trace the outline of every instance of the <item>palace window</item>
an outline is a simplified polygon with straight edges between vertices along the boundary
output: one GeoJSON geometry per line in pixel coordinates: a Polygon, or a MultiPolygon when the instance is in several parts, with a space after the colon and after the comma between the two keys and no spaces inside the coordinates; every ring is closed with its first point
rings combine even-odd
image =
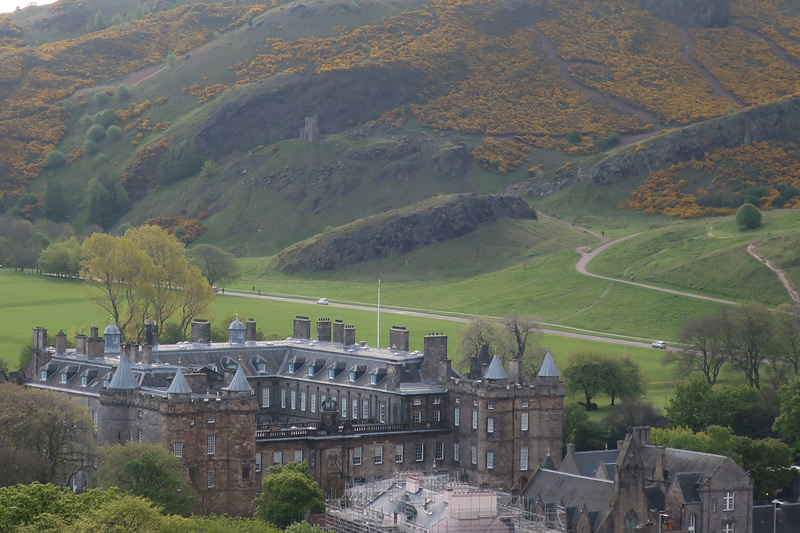
{"type": "Polygon", "coordinates": [[[208,435],[207,438],[207,454],[210,455],[214,455],[216,452],[216,435],[208,435]]]}
{"type": "Polygon", "coordinates": [[[413,415],[413,422],[419,424],[417,423],[421,423],[421,413],[419,412],[414,412],[413,415]]]}
{"type": "Polygon", "coordinates": [[[460,460],[460,443],[455,441],[454,445],[453,454],[453,459],[457,464],[460,460]]]}
{"type": "Polygon", "coordinates": [[[173,454],[177,457],[182,457],[183,451],[183,442],[174,442],[173,445],[173,454]]]}
{"type": "Polygon", "coordinates": [[[520,470],[525,471],[529,469],[528,460],[528,448],[523,446],[520,450],[520,470]]]}
{"type": "Polygon", "coordinates": [[[255,472],[261,472],[262,468],[262,454],[261,452],[257,452],[255,456],[255,472]]]}
{"type": "Polygon", "coordinates": [[[424,461],[424,444],[422,443],[416,443],[415,446],[415,461],[420,462],[424,461]]]}
{"type": "Polygon", "coordinates": [[[296,390],[291,390],[290,392],[291,410],[296,410],[296,390]]]}
{"type": "Polygon", "coordinates": [[[524,431],[528,431],[529,427],[529,413],[525,412],[521,413],[521,430],[524,431]]]}
{"type": "Polygon", "coordinates": [[[457,407],[454,410],[454,426],[459,427],[460,425],[460,409],[461,408],[457,407]]]}
{"type": "Polygon", "coordinates": [[[284,409],[285,409],[287,404],[286,399],[286,389],[281,389],[281,408],[284,409]]]}
{"type": "Polygon", "coordinates": [[[445,443],[440,441],[436,443],[436,453],[435,457],[437,461],[441,461],[444,460],[445,456],[444,449],[445,443]]]}
{"type": "Polygon", "coordinates": [[[262,407],[267,408],[270,406],[270,388],[268,387],[262,387],[261,392],[261,401],[262,407]]]}
{"type": "Polygon", "coordinates": [[[383,462],[383,446],[381,445],[377,445],[375,446],[374,455],[374,463],[377,464],[382,464],[383,462]]]}
{"type": "Polygon", "coordinates": [[[723,511],[734,511],[734,492],[730,491],[725,491],[723,498],[723,511]]]}
{"type": "Polygon", "coordinates": [[[472,444],[471,449],[471,461],[473,465],[477,465],[477,446],[472,444]]]}
{"type": "Polygon", "coordinates": [[[211,468],[207,470],[207,488],[211,489],[215,487],[215,469],[211,468]]]}
{"type": "Polygon", "coordinates": [[[441,412],[437,410],[432,412],[432,418],[433,422],[440,422],[441,420],[441,412]]]}
{"type": "Polygon", "coordinates": [[[486,455],[486,468],[489,469],[493,469],[494,465],[494,452],[489,451],[486,455]]]}
{"type": "Polygon", "coordinates": [[[346,418],[347,416],[347,398],[342,396],[341,401],[341,414],[342,418],[346,418]]]}
{"type": "Polygon", "coordinates": [[[364,419],[368,419],[369,417],[369,400],[365,399],[364,399],[362,403],[362,418],[364,419]]]}
{"type": "Polygon", "coordinates": [[[294,453],[294,461],[297,462],[302,462],[303,460],[303,450],[295,450],[294,453]]]}
{"type": "Polygon", "coordinates": [[[731,522],[728,522],[723,524],[723,533],[735,533],[735,524],[731,522]]]}
{"type": "Polygon", "coordinates": [[[472,426],[473,430],[478,428],[478,411],[473,409],[472,414],[472,426]]]}
{"type": "Polygon", "coordinates": [[[353,448],[353,465],[356,466],[360,466],[362,463],[362,451],[363,451],[362,447],[358,446],[353,448]]]}
{"type": "Polygon", "coordinates": [[[276,465],[281,465],[283,461],[283,455],[282,451],[277,451],[273,452],[273,464],[276,465]]]}
{"type": "Polygon", "coordinates": [[[311,413],[316,413],[317,407],[317,395],[314,391],[311,394],[311,402],[310,409],[311,413]]]}
{"type": "Polygon", "coordinates": [[[404,455],[403,444],[397,444],[395,447],[395,462],[398,463],[402,463],[404,460],[404,455]]]}
{"type": "Polygon", "coordinates": [[[307,395],[306,391],[301,391],[300,396],[300,410],[304,412],[306,411],[307,395]]]}
{"type": "Polygon", "coordinates": [[[487,433],[491,434],[494,433],[494,419],[493,417],[489,417],[488,419],[487,417],[487,433]]]}

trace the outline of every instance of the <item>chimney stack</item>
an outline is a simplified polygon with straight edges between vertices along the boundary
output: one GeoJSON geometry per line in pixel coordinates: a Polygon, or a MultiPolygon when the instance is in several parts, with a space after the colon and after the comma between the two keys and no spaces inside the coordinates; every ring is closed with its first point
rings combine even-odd
{"type": "Polygon", "coordinates": [[[307,317],[298,315],[294,318],[293,329],[293,337],[297,339],[311,339],[310,330],[310,319],[307,317]]]}
{"type": "Polygon", "coordinates": [[[255,320],[249,317],[245,325],[246,331],[245,329],[246,342],[255,342],[257,335],[257,329],[255,320]]]}
{"type": "Polygon", "coordinates": [[[355,326],[351,325],[345,325],[343,329],[344,334],[343,343],[344,346],[350,346],[356,344],[356,333],[355,326]]]}
{"type": "Polygon", "coordinates": [[[83,334],[76,334],[75,340],[76,344],[76,354],[81,355],[86,355],[87,353],[86,336],[83,334]]]}
{"type": "Polygon", "coordinates": [[[104,342],[102,338],[93,336],[85,341],[87,345],[87,356],[90,358],[103,358],[105,354],[105,347],[104,342]]]}
{"type": "Polygon", "coordinates": [[[344,324],[342,320],[336,319],[333,325],[333,337],[332,339],[334,343],[338,343],[343,344],[344,342],[344,324]]]}
{"type": "Polygon", "coordinates": [[[67,344],[67,338],[66,333],[61,329],[56,335],[56,353],[60,354],[65,353],[67,344]]]}
{"type": "Polygon", "coordinates": [[[508,370],[509,380],[513,383],[518,384],[522,384],[522,359],[513,358],[508,361],[508,370]]]}
{"type": "Polygon", "coordinates": [[[146,319],[144,323],[144,344],[152,347],[158,345],[158,326],[155,321],[150,319],[146,319]]]}
{"type": "Polygon", "coordinates": [[[145,344],[142,348],[141,362],[145,364],[153,364],[153,346],[145,344]]]}
{"type": "Polygon", "coordinates": [[[128,358],[129,362],[141,362],[141,356],[139,350],[139,345],[136,343],[132,343],[130,342],[125,344],[123,348],[123,352],[128,358]]]}
{"type": "Polygon", "coordinates": [[[392,350],[409,351],[409,332],[405,327],[399,326],[393,326],[389,333],[390,341],[389,345],[392,350]]]}
{"type": "Polygon", "coordinates": [[[319,341],[331,342],[332,338],[331,336],[332,330],[332,325],[330,319],[326,318],[319,318],[317,325],[317,337],[319,341]]]}
{"type": "Polygon", "coordinates": [[[193,319],[191,326],[191,335],[193,343],[202,344],[210,344],[211,340],[211,323],[205,319],[193,319]]]}

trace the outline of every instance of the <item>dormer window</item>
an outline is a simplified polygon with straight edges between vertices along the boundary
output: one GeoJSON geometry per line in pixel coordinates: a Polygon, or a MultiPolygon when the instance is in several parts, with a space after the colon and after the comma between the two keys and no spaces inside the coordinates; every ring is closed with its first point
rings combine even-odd
{"type": "Polygon", "coordinates": [[[59,381],[63,384],[67,383],[68,379],[68,376],[66,372],[65,372],[61,374],[61,381],[59,381]]]}
{"type": "Polygon", "coordinates": [[[106,388],[109,386],[110,380],[106,379],[104,379],[103,382],[103,387],[106,388]]]}
{"type": "Polygon", "coordinates": [[[265,362],[259,362],[257,365],[257,371],[260,373],[266,373],[267,369],[267,366],[265,362]]]}
{"type": "Polygon", "coordinates": [[[82,376],[81,379],[81,387],[87,387],[88,385],[88,377],[86,376],[82,376]]]}
{"type": "Polygon", "coordinates": [[[334,379],[336,373],[334,368],[329,368],[328,371],[328,379],[334,379]]]}
{"type": "Polygon", "coordinates": [[[314,368],[313,366],[309,366],[308,368],[307,366],[307,376],[313,376],[315,372],[314,373],[314,368]]]}
{"type": "Polygon", "coordinates": [[[46,381],[48,378],[48,374],[47,370],[42,370],[41,373],[41,379],[42,381],[46,381]]]}
{"type": "Polygon", "coordinates": [[[290,362],[288,365],[288,369],[290,373],[294,373],[295,371],[295,364],[294,362],[290,362]]]}
{"type": "Polygon", "coordinates": [[[351,382],[355,382],[356,380],[356,372],[354,371],[349,371],[348,374],[350,383],[351,382]]]}
{"type": "Polygon", "coordinates": [[[377,384],[377,374],[371,374],[369,377],[369,382],[372,386],[373,385],[377,384]]]}

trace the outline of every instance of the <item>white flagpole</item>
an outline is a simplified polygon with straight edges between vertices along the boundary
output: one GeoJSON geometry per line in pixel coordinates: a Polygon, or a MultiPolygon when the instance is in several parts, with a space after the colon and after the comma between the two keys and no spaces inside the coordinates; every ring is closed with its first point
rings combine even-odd
{"type": "Polygon", "coordinates": [[[380,349],[380,300],[381,296],[380,289],[380,278],[378,281],[378,295],[377,318],[377,332],[376,347],[380,349]]]}

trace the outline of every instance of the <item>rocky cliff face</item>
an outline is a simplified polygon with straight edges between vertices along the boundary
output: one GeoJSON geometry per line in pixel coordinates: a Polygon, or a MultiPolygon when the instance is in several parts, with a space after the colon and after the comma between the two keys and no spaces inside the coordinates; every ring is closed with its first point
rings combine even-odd
{"type": "Polygon", "coordinates": [[[720,149],[745,145],[800,131],[800,99],[793,98],[752,108],[739,113],[725,116],[661,135],[645,142],[646,150],[637,151],[629,150],[609,157],[594,165],[574,169],[557,177],[555,181],[534,185],[528,192],[537,196],[543,196],[573,183],[590,181],[601,185],[615,183],[651,172],[677,162],[703,158],[705,153],[720,149]]]}
{"type": "Polygon", "coordinates": [[[401,210],[371,217],[338,228],[330,232],[296,244],[277,255],[276,264],[283,272],[317,271],[330,270],[399,253],[408,252],[425,245],[448,240],[468,234],[482,225],[504,218],[533,219],[537,217],[528,204],[518,196],[504,195],[477,196],[473,194],[452,195],[432,205],[427,205],[410,212],[401,210]]]}
{"type": "Polygon", "coordinates": [[[423,90],[435,89],[435,84],[424,75],[411,68],[402,69],[363,68],[349,72],[330,72],[318,74],[295,74],[279,77],[243,90],[235,99],[213,112],[200,127],[194,141],[198,151],[203,157],[215,160],[232,151],[257,144],[268,145],[280,140],[297,137],[305,116],[317,115],[320,134],[336,133],[351,127],[353,122],[364,122],[370,114],[395,109],[415,100],[423,90]]]}

